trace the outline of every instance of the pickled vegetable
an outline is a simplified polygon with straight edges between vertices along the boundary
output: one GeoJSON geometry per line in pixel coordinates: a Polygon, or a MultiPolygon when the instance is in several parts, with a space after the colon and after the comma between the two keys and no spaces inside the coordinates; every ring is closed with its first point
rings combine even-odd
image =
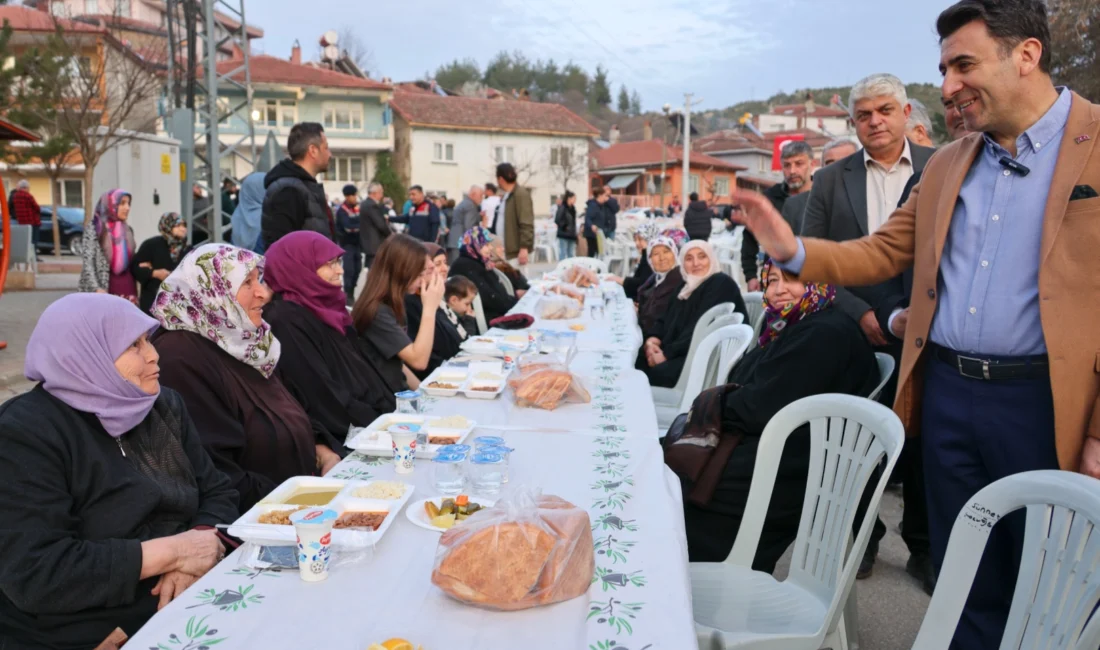
{"type": "Polygon", "coordinates": [[[468,505],[469,501],[468,495],[461,494],[455,498],[454,503],[459,506],[464,506],[468,505]]]}
{"type": "Polygon", "coordinates": [[[440,508],[437,506],[430,500],[425,502],[425,510],[427,515],[430,520],[436,517],[440,514],[440,508]]]}
{"type": "Polygon", "coordinates": [[[436,527],[448,530],[454,526],[456,521],[456,515],[452,514],[441,514],[431,520],[431,524],[436,527]]]}

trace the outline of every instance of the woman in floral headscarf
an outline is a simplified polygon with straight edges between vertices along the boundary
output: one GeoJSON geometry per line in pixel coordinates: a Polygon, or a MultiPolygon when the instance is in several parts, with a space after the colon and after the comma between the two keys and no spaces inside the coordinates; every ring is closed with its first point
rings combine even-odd
{"type": "Polygon", "coordinates": [[[614,275],[607,277],[608,281],[616,282],[622,286],[626,296],[632,300],[637,299],[638,291],[649,279],[654,274],[648,259],[648,247],[650,240],[657,236],[658,226],[654,223],[647,221],[637,226],[634,233],[634,242],[640,254],[639,261],[632,276],[628,278],[622,278],[614,275]]]}
{"type": "Polygon", "coordinates": [[[636,295],[639,325],[643,332],[653,330],[660,315],[664,313],[670,301],[675,297],[684,282],[678,264],[678,243],[667,236],[660,235],[649,240],[646,255],[653,272],[649,279],[639,288],[636,295]]]}
{"type": "MultiPolygon", "coordinates": [[[[780,409],[801,398],[830,392],[866,396],[878,384],[878,373],[874,353],[855,321],[830,306],[836,291],[830,285],[805,284],[768,262],[762,273],[766,322],[759,346],[748,352],[732,371],[727,381],[740,387],[724,395],[721,434],[744,436],[729,457],[713,496],[705,503],[687,501],[685,511],[689,556],[691,562],[723,562],[731,550],[745,508],[759,441],[765,426],[780,409]]],[[[809,426],[791,434],[783,453],[753,568],[770,573],[783,553],[796,537],[801,516],[809,458],[809,426]]],[[[684,495],[691,491],[691,483],[684,478],[684,495]]]]}
{"type": "Polygon", "coordinates": [[[477,225],[464,233],[459,255],[451,267],[450,276],[462,276],[471,280],[477,287],[482,304],[486,322],[506,314],[519,301],[507,292],[496,273],[492,255],[492,245],[493,235],[484,227],[477,225]]]}
{"type": "Polygon", "coordinates": [[[186,237],[188,228],[182,217],[177,212],[165,212],[158,223],[159,234],[144,241],[130,262],[131,273],[140,285],[140,298],[139,305],[144,312],[149,313],[162,281],[175,269],[189,248],[186,237]]]}
{"type": "Polygon", "coordinates": [[[137,288],[135,280],[130,271],[130,262],[136,250],[133,230],[127,223],[133,197],[123,189],[115,189],[104,193],[97,203],[93,216],[94,240],[87,240],[82,248],[82,268],[78,289],[85,292],[108,293],[126,298],[137,304],[137,288]]]}
{"type": "Polygon", "coordinates": [[[227,244],[205,244],[191,251],[163,282],[151,311],[162,327],[152,339],[160,357],[161,383],[180,392],[193,418],[203,443],[218,468],[228,476],[238,493],[242,513],[290,476],[323,474],[338,462],[340,444],[314,423],[274,373],[282,348],[261,313],[273,294],[261,280],[264,257],[227,244]]]}

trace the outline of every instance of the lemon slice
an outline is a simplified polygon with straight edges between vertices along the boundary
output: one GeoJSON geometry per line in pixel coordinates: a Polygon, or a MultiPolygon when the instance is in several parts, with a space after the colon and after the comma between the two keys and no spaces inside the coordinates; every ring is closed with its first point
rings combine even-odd
{"type": "Polygon", "coordinates": [[[409,641],[399,638],[394,638],[383,642],[382,647],[386,650],[415,650],[414,646],[409,641]]]}

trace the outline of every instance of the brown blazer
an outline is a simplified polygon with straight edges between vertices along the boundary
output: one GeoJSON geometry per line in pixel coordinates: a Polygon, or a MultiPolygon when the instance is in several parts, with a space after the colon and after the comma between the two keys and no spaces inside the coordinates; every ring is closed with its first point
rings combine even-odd
{"type": "MultiPolygon", "coordinates": [[[[1039,277],[1040,315],[1049,359],[1054,408],[1057,452],[1061,468],[1078,472],[1085,436],[1100,438],[1100,197],[1068,201],[1075,185],[1089,185],[1100,191],[1100,107],[1074,94],[1043,219],[1039,277]]],[[[914,278],[895,407],[910,436],[918,435],[926,344],[938,298],[936,290],[941,257],[960,188],[983,143],[982,134],[971,134],[937,152],[927,164],[921,181],[907,200],[874,235],[840,243],[805,238],[806,259],[800,276],[808,280],[846,285],[870,285],[889,279],[912,267],[914,278]]]]}

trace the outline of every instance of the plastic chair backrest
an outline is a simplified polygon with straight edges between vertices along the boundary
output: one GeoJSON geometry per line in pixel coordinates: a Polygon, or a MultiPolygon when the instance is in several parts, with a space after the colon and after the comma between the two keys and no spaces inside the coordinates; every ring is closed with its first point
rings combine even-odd
{"type": "Polygon", "coordinates": [[[879,382],[875,388],[867,397],[872,400],[877,400],[881,392],[893,373],[895,366],[895,362],[892,356],[888,354],[880,352],[876,352],[875,354],[879,376],[879,382]]]}
{"type": "Polygon", "coordinates": [[[484,312],[483,305],[479,294],[475,294],[473,302],[475,317],[479,330],[479,334],[483,334],[488,330],[488,326],[484,312]]]}
{"type": "Polygon", "coordinates": [[[1100,529],[1100,481],[1075,472],[1040,470],[1016,474],[997,481],[979,491],[957,517],[951,533],[939,581],[912,649],[917,650],[938,650],[949,646],[993,525],[1012,512],[1026,506],[1027,511],[1022,559],[1009,615],[1000,648],[1062,650],[1096,648],[1100,635],[1100,624],[1094,619],[1083,635],[1084,627],[1100,600],[1100,529]]]}
{"type": "Polygon", "coordinates": [[[572,257],[559,261],[555,268],[555,273],[561,274],[566,272],[570,267],[579,265],[599,273],[607,273],[607,265],[606,261],[595,258],[583,257],[572,257]]]}
{"type": "Polygon", "coordinates": [[[715,380],[707,371],[712,362],[715,368],[722,366],[732,354],[735,360],[740,358],[748,348],[752,335],[751,327],[741,324],[729,324],[712,331],[702,340],[693,357],[689,358],[685,371],[689,377],[681,399],[679,412],[687,413],[692,404],[701,391],[714,387],[720,382],[724,382],[724,378],[715,380]]]}
{"type": "Polygon", "coordinates": [[[33,250],[32,237],[32,230],[35,226],[21,224],[11,223],[10,228],[10,232],[11,252],[9,258],[9,265],[22,264],[32,265],[36,259],[36,251],[33,250]]]}
{"type": "Polygon", "coordinates": [[[734,546],[726,562],[748,567],[752,565],[773,491],[779,464],[788,436],[808,422],[810,427],[810,460],[804,504],[787,580],[816,597],[827,610],[820,634],[836,626],[855,578],[856,570],[867,546],[882,495],[892,470],[900,455],[904,439],[904,427],[893,411],[869,399],[843,394],[825,394],[807,397],[789,404],[772,417],[761,436],[747,504],[734,546]],[[870,501],[850,553],[846,551],[858,504],[870,477],[885,456],[886,462],[870,501]]]}
{"type": "MultiPolygon", "coordinates": [[[[686,359],[690,360],[694,358],[695,352],[700,344],[712,327],[714,322],[719,318],[734,313],[735,303],[721,303],[711,308],[700,317],[695,326],[686,359]]],[[[682,395],[688,380],[688,363],[686,363],[673,389],[682,395]]]]}
{"type": "MultiPolygon", "coordinates": [[[[712,355],[706,367],[706,372],[704,376],[704,385],[709,388],[724,382],[724,376],[720,376],[719,369],[731,346],[728,341],[720,347],[721,355],[712,355]]],[[[733,312],[715,319],[704,333],[704,337],[723,327],[742,324],[744,316],[738,312],[733,312]]]]}
{"type": "Polygon", "coordinates": [[[515,292],[512,283],[507,275],[498,269],[493,269],[495,274],[500,281],[503,287],[508,294],[513,297],[515,296],[515,292]]]}
{"type": "Polygon", "coordinates": [[[755,335],[759,337],[763,321],[764,308],[763,303],[763,292],[755,291],[757,292],[746,292],[742,296],[746,306],[747,314],[746,322],[753,326],[755,335]]]}

